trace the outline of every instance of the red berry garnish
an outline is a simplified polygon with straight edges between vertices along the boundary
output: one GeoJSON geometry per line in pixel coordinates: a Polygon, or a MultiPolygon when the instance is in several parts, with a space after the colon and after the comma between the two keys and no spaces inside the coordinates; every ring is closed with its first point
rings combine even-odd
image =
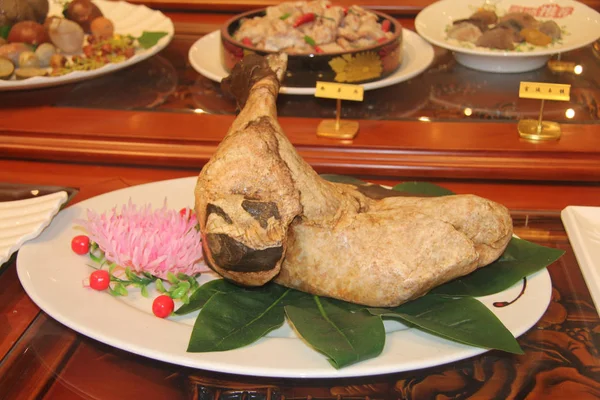
{"type": "Polygon", "coordinates": [[[154,299],[153,303],[152,308],[154,315],[160,318],[165,318],[169,316],[173,312],[174,308],[174,302],[172,298],[166,295],[160,295],[154,299]]]}
{"type": "Polygon", "coordinates": [[[71,243],[71,247],[74,252],[79,255],[83,255],[87,254],[89,250],[90,242],[89,237],[85,235],[78,235],[73,238],[71,243]]]}
{"type": "Polygon", "coordinates": [[[90,276],[90,287],[95,290],[101,291],[105,290],[109,287],[110,281],[110,277],[108,271],[104,270],[95,270],[90,276]]]}
{"type": "Polygon", "coordinates": [[[188,215],[188,219],[195,218],[195,214],[193,210],[185,207],[179,210],[179,214],[184,217],[188,215]]]}

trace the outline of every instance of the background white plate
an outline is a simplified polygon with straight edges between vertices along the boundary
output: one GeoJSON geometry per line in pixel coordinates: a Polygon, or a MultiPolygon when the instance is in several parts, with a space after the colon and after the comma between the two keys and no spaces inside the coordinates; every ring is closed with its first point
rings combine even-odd
{"type": "MultiPolygon", "coordinates": [[[[447,40],[446,27],[452,24],[455,20],[467,18],[485,3],[481,0],[441,0],[427,7],[418,14],[415,20],[415,27],[418,33],[428,41],[440,47],[454,51],[457,61],[471,68],[493,72],[522,72],[538,68],[544,65],[551,55],[576,49],[588,45],[600,37],[600,14],[591,8],[579,2],[571,0],[502,0],[489,3],[495,3],[497,12],[502,15],[512,6],[538,7],[544,5],[555,5],[561,7],[573,7],[572,15],[554,20],[569,33],[563,37],[562,44],[556,44],[545,47],[536,47],[533,51],[521,52],[497,50],[479,47],[472,48],[466,48],[447,40]]],[[[540,20],[553,19],[548,17],[535,17],[540,20]]]]}
{"type": "MultiPolygon", "coordinates": [[[[144,6],[134,5],[121,1],[93,0],[105,16],[112,21],[115,27],[115,32],[119,34],[129,34],[137,38],[145,31],[157,31],[168,32],[167,36],[161,38],[157,44],[151,48],[138,50],[134,56],[124,62],[107,64],[97,69],[89,71],[76,71],[60,76],[35,77],[24,80],[10,80],[6,81],[0,80],[0,91],[21,90],[55,86],[89,79],[122,69],[142,61],[156,54],[168,45],[174,34],[174,27],[172,21],[162,13],[144,6]]],[[[56,0],[50,0],[49,16],[56,15],[61,16],[62,8],[56,0]]]]}
{"type": "Polygon", "coordinates": [[[58,212],[62,206],[68,199],[68,195],[66,191],[61,191],[56,193],[20,200],[0,202],[0,265],[7,261],[13,253],[19,249],[22,244],[40,234],[41,231],[48,226],[52,219],[58,212]]]}
{"type": "MultiPolygon", "coordinates": [[[[424,71],[432,63],[434,56],[433,47],[414,32],[404,29],[403,33],[404,59],[401,65],[394,73],[383,79],[363,84],[364,90],[370,90],[390,86],[408,80],[424,71]]],[[[189,50],[188,57],[192,66],[197,72],[214,81],[219,82],[228,75],[221,61],[221,40],[219,31],[214,31],[195,42],[189,50]]],[[[316,92],[314,87],[290,87],[282,86],[280,90],[281,94],[312,95],[316,92]]]]}
{"type": "Polygon", "coordinates": [[[600,312],[600,207],[568,206],[561,213],[561,217],[565,227],[576,257],[581,270],[597,310],[600,312]]]}
{"type": "MultiPolygon", "coordinates": [[[[152,358],[176,364],[208,370],[247,375],[283,377],[342,377],[371,375],[418,369],[443,364],[482,353],[486,350],[452,342],[412,329],[405,329],[399,324],[388,324],[386,345],[381,356],[340,370],[334,369],[321,354],[308,347],[287,328],[283,327],[252,345],[232,351],[209,353],[187,353],[186,349],[196,314],[164,320],[152,316],[151,302],[132,290],[129,297],[115,298],[104,292],[96,292],[82,286],[83,279],[87,278],[92,270],[86,263],[88,258],[73,253],[70,248],[71,238],[82,232],[76,229],[75,220],[85,218],[87,208],[102,212],[131,200],[140,205],[151,203],[155,207],[161,207],[166,196],[169,207],[176,209],[194,204],[194,188],[197,178],[191,177],[137,186],[105,194],[79,203],[60,212],[46,230],[37,238],[25,244],[18,253],[17,264],[18,276],[27,293],[38,306],[61,323],[83,334],[118,348],[152,358]]],[[[504,308],[493,308],[492,302],[512,300],[519,294],[522,285],[518,284],[504,292],[483,298],[483,302],[495,313],[515,336],[521,335],[535,324],[545,311],[550,301],[552,283],[546,269],[528,278],[527,290],[515,304],[504,308]]],[[[210,279],[206,273],[204,279],[210,279]]]]}

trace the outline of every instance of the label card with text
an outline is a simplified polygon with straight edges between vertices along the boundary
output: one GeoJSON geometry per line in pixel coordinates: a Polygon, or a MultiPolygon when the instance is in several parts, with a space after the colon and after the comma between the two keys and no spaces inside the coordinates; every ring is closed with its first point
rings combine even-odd
{"type": "Polygon", "coordinates": [[[520,82],[519,93],[519,98],[540,99],[547,100],[566,101],[570,101],[570,89],[571,85],[565,84],[542,83],[538,82],[520,82]]]}
{"type": "Polygon", "coordinates": [[[364,95],[364,88],[360,85],[344,84],[329,82],[323,82],[317,81],[316,86],[315,97],[336,99],[358,101],[363,101],[364,95]]]}

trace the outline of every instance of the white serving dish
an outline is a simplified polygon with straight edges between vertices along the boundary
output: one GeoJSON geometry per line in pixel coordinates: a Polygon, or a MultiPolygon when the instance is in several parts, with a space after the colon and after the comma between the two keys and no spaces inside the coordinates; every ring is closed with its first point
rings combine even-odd
{"type": "MultiPolygon", "coordinates": [[[[174,26],[171,20],[161,12],[144,6],[131,4],[123,1],[93,0],[105,16],[113,22],[116,33],[138,37],[145,31],[166,32],[166,36],[162,38],[153,46],[148,49],[138,50],[134,56],[120,63],[110,63],[96,69],[87,71],[76,71],[60,76],[40,76],[22,80],[0,80],[0,91],[27,90],[55,86],[77,82],[97,77],[120,70],[140,62],[156,54],[167,46],[174,36],[174,26]]],[[[49,16],[58,16],[62,14],[62,6],[59,1],[50,1],[49,16]]]]}
{"type": "Polygon", "coordinates": [[[446,29],[456,20],[467,18],[486,3],[482,1],[468,0],[441,0],[427,7],[418,14],[415,21],[415,28],[420,35],[434,45],[451,50],[459,63],[470,68],[489,72],[506,73],[525,72],[543,67],[552,56],[586,46],[600,37],[600,14],[588,6],[573,0],[501,0],[494,3],[498,15],[502,15],[510,11],[525,10],[533,15],[539,20],[555,20],[563,30],[563,39],[544,47],[534,46],[530,50],[514,51],[498,50],[480,47],[466,42],[461,42],[447,38],[446,29]]]}

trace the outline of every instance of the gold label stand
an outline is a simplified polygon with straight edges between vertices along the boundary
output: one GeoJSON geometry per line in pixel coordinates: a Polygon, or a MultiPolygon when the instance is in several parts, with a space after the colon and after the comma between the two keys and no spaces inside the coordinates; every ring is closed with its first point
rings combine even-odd
{"type": "Polygon", "coordinates": [[[570,85],[533,82],[521,82],[519,90],[519,98],[541,99],[539,116],[537,120],[529,119],[520,120],[517,127],[520,137],[525,139],[537,141],[546,140],[558,140],[561,136],[561,128],[558,123],[550,121],[543,121],[543,112],[545,100],[565,101],[570,101],[570,85]]]}
{"type": "Polygon", "coordinates": [[[317,129],[317,136],[338,139],[352,139],[357,135],[359,128],[359,123],[355,121],[341,120],[341,104],[342,100],[363,101],[364,95],[364,91],[363,87],[359,85],[341,84],[329,82],[317,82],[316,86],[315,97],[336,99],[336,117],[334,121],[330,119],[321,121],[317,129]]]}

